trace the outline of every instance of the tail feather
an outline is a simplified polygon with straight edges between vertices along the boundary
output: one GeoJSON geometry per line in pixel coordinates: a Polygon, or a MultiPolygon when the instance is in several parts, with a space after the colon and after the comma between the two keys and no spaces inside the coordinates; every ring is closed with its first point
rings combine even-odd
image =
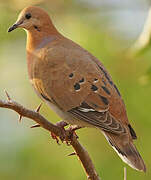
{"type": "Polygon", "coordinates": [[[103,133],[108,141],[109,143],[112,147],[117,153],[123,161],[129,165],[131,167],[137,170],[146,172],[146,167],[144,162],[136,148],[132,141],[127,141],[127,143],[126,143],[123,141],[117,141],[117,138],[121,138],[114,135],[109,135],[109,134],[105,132],[106,133],[103,133]],[[116,140],[115,142],[115,138],[116,136],[116,140]]]}

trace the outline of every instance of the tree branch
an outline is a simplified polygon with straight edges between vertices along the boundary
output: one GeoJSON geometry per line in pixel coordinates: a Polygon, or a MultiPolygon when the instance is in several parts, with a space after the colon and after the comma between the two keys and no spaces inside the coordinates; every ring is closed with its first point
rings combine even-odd
{"type": "Polygon", "coordinates": [[[42,127],[48,131],[55,134],[57,136],[63,141],[64,139],[68,140],[74,149],[76,153],[76,154],[80,160],[86,173],[88,179],[93,180],[100,180],[100,179],[96,171],[92,161],[87,151],[86,150],[80,143],[77,139],[76,135],[73,133],[71,137],[71,131],[68,130],[68,129],[63,132],[61,127],[59,127],[53,124],[43,117],[39,112],[40,107],[39,106],[38,111],[34,111],[26,108],[11,99],[7,92],[6,93],[8,100],[9,101],[4,101],[0,100],[0,107],[2,108],[6,108],[11,109],[15,111],[20,115],[20,120],[22,116],[23,117],[26,117],[30,119],[35,121],[37,123],[42,127]]]}

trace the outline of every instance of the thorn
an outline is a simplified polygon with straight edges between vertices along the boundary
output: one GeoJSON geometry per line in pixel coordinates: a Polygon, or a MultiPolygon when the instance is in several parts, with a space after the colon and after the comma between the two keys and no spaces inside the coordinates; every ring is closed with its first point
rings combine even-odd
{"type": "Polygon", "coordinates": [[[67,156],[72,156],[77,154],[74,152],[71,153],[67,156]]]}
{"type": "Polygon", "coordinates": [[[40,127],[40,125],[38,124],[36,124],[32,126],[29,128],[33,128],[40,127]]]}
{"type": "Polygon", "coordinates": [[[19,121],[21,124],[22,117],[24,116],[20,115],[19,116],[19,121]]]}
{"type": "Polygon", "coordinates": [[[7,91],[5,89],[4,91],[7,97],[8,101],[11,101],[11,99],[7,91]]]}
{"type": "Polygon", "coordinates": [[[37,107],[35,111],[36,111],[38,114],[42,105],[42,103],[40,103],[38,107],[37,107]]]}

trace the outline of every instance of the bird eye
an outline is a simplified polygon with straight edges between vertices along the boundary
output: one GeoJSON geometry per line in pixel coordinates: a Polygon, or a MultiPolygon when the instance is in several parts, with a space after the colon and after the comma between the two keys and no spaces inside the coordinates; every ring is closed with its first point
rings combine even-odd
{"type": "Polygon", "coordinates": [[[31,14],[29,13],[28,12],[25,16],[26,19],[30,19],[31,18],[31,14]]]}

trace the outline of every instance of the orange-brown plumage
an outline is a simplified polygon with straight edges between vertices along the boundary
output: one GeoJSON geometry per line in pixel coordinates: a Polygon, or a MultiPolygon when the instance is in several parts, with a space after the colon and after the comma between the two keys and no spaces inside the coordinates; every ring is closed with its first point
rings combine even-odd
{"type": "Polygon", "coordinates": [[[11,31],[19,26],[27,30],[27,56],[29,77],[32,84],[37,93],[58,115],[70,124],[76,124],[82,127],[89,126],[99,128],[104,134],[111,145],[118,153],[122,158],[125,161],[132,167],[138,170],[146,171],[145,165],[141,157],[133,144],[133,139],[136,139],[136,134],[130,125],[128,120],[124,103],[118,90],[111,77],[99,60],[77,44],[63,36],[57,31],[47,13],[39,7],[28,7],[22,11],[15,25],[14,25],[8,30],[11,31]]]}

